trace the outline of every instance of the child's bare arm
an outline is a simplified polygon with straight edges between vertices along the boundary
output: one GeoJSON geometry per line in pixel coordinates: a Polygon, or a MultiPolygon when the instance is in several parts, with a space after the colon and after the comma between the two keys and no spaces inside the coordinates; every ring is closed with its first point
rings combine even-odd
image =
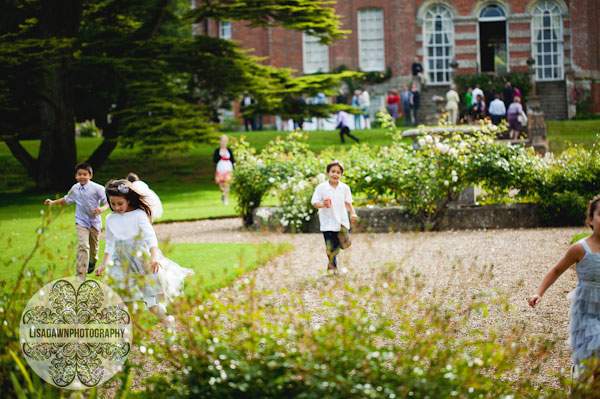
{"type": "Polygon", "coordinates": [[[109,204],[107,203],[106,202],[103,206],[96,208],[93,211],[94,215],[98,215],[102,213],[108,209],[109,208],[109,204]]]}
{"type": "Polygon", "coordinates": [[[585,253],[581,245],[582,244],[573,244],[567,251],[563,257],[544,277],[538,289],[536,294],[528,298],[528,302],[531,307],[535,307],[540,302],[543,295],[548,288],[572,265],[583,257],[585,253]]]}
{"type": "Polygon", "coordinates": [[[56,204],[60,205],[64,205],[66,204],[66,200],[65,202],[64,197],[62,197],[56,200],[46,199],[44,202],[44,204],[48,205],[52,205],[51,206],[56,204]]]}
{"type": "Polygon", "coordinates": [[[345,202],[346,209],[350,212],[350,220],[353,222],[357,220],[358,218],[358,217],[352,204],[353,203],[345,202]]]}
{"type": "Polygon", "coordinates": [[[101,276],[103,273],[104,272],[107,260],[108,260],[109,254],[105,252],[100,265],[96,270],[95,272],[96,276],[101,276]]]}
{"type": "Polygon", "coordinates": [[[151,264],[153,273],[157,273],[159,269],[159,268],[163,266],[160,264],[158,254],[159,254],[158,249],[158,247],[152,247],[151,249],[150,247],[151,259],[151,264]]]}

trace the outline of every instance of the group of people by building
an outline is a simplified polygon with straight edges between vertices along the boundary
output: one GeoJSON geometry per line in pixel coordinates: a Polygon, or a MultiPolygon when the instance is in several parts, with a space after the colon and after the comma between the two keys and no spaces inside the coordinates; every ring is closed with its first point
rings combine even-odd
{"type": "MultiPolygon", "coordinates": [[[[486,95],[478,83],[475,88],[469,87],[466,92],[465,99],[466,110],[463,119],[465,119],[470,123],[489,118],[494,125],[499,125],[505,118],[509,125],[509,135],[511,139],[518,139],[526,124],[527,120],[526,114],[521,103],[522,95],[518,87],[512,87],[511,82],[507,82],[501,93],[498,93],[493,86],[486,95]]],[[[450,111],[458,108],[459,97],[456,91],[456,87],[453,84],[446,95],[447,102],[446,109],[449,115],[449,120],[455,124],[459,121],[456,111],[450,111]]]]}
{"type": "Polygon", "coordinates": [[[401,111],[404,118],[404,126],[415,126],[419,124],[419,109],[421,105],[420,98],[420,91],[417,84],[412,84],[410,91],[408,86],[403,86],[402,91],[398,94],[398,90],[389,90],[387,98],[387,110],[392,118],[394,124],[399,117],[401,111]]]}

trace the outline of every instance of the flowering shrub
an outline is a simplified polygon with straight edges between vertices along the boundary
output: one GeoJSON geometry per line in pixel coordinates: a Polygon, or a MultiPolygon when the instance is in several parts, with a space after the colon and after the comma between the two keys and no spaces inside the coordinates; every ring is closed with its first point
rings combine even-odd
{"type": "Polygon", "coordinates": [[[263,196],[269,192],[278,198],[281,210],[280,219],[282,224],[294,231],[302,231],[315,211],[309,201],[315,186],[325,180],[325,165],[336,158],[346,164],[343,179],[351,188],[355,197],[362,197],[373,203],[396,203],[417,217],[425,229],[434,229],[448,206],[467,186],[478,186],[484,190],[483,202],[538,202],[542,220],[549,225],[580,224],[585,214],[585,203],[600,191],[600,158],[596,144],[591,151],[574,147],[557,157],[537,155],[532,148],[497,143],[493,140],[504,128],[483,123],[475,128],[463,132],[461,127],[446,125],[436,129],[421,127],[422,136],[418,139],[419,149],[415,150],[402,141],[401,132],[396,130],[388,114],[382,114],[377,117],[393,139],[393,145],[373,148],[366,144],[356,145],[346,150],[325,149],[318,157],[307,148],[305,133],[295,132],[284,140],[278,139],[270,143],[262,153],[258,155],[242,142],[237,151],[244,160],[235,172],[234,192],[238,195],[241,210],[247,225],[252,224],[251,211],[259,205],[263,196]]]}
{"type": "Polygon", "coordinates": [[[576,116],[580,117],[586,114],[588,114],[591,108],[592,104],[590,100],[590,90],[587,89],[580,85],[574,84],[574,88],[568,90],[569,95],[576,106],[576,116]]]}
{"type": "Polygon", "coordinates": [[[587,204],[591,198],[600,193],[600,153],[597,139],[590,151],[577,147],[572,147],[556,157],[549,155],[543,158],[540,163],[540,167],[536,170],[535,189],[540,207],[540,215],[545,223],[551,225],[570,225],[584,223],[587,204]]]}
{"type": "Polygon", "coordinates": [[[238,197],[238,209],[243,216],[245,225],[249,227],[253,223],[252,213],[259,205],[266,194],[271,193],[278,198],[280,210],[279,218],[284,227],[288,227],[293,231],[301,231],[310,219],[315,210],[310,203],[311,196],[317,184],[325,180],[325,176],[320,170],[325,168],[323,160],[319,161],[309,149],[306,143],[307,135],[299,130],[287,136],[286,141],[278,137],[269,143],[259,155],[242,139],[233,143],[236,150],[236,154],[240,154],[240,159],[234,172],[235,179],[232,188],[233,193],[238,197]]]}
{"type": "Polygon", "coordinates": [[[100,137],[102,134],[101,129],[96,126],[94,118],[91,120],[87,120],[80,123],[76,123],[76,135],[82,137],[100,137]]]}

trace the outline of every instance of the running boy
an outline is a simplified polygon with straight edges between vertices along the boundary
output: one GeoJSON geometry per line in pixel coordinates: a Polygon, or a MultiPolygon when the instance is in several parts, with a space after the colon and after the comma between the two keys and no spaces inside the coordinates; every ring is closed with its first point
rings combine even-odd
{"type": "Polygon", "coordinates": [[[91,274],[94,270],[98,257],[99,242],[98,239],[102,226],[101,213],[105,211],[109,206],[105,194],[104,187],[92,181],[93,171],[91,165],[85,163],[81,163],[75,166],[75,179],[79,182],[72,186],[67,195],[57,200],[46,199],[44,204],[51,206],[55,204],[63,205],[67,204],[76,203],[75,221],[78,240],[78,244],[76,258],[76,272],[78,277],[85,277],[86,272],[91,274]],[[99,206],[102,201],[103,206],[99,206]]]}
{"type": "Polygon", "coordinates": [[[350,188],[344,183],[340,181],[344,171],[342,163],[338,161],[332,161],[327,165],[326,170],[329,180],[318,185],[312,197],[311,202],[315,208],[319,209],[319,215],[320,229],[323,233],[326,245],[326,249],[329,262],[328,269],[333,271],[337,270],[337,261],[336,256],[340,250],[347,248],[350,244],[349,229],[350,231],[350,221],[355,222],[358,218],[352,205],[352,197],[350,188]],[[348,211],[351,213],[349,222],[348,211]]]}

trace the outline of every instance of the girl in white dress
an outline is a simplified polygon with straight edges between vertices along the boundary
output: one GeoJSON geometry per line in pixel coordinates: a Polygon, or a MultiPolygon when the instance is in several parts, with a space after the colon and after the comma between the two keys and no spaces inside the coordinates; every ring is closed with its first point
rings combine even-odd
{"type": "Polygon", "coordinates": [[[141,194],[135,190],[128,180],[113,180],[106,185],[105,192],[112,211],[106,218],[106,242],[105,253],[100,265],[96,270],[96,276],[102,276],[108,262],[109,266],[108,273],[118,283],[120,288],[125,287],[124,301],[144,301],[150,311],[160,319],[169,333],[174,334],[174,321],[172,316],[168,316],[164,305],[158,301],[165,299],[171,301],[183,292],[183,279],[194,273],[191,269],[184,268],[164,257],[158,247],[156,235],[151,224],[151,209],[141,194]]]}
{"type": "Polygon", "coordinates": [[[228,205],[229,186],[233,179],[232,173],[234,169],[234,165],[235,161],[232,150],[227,146],[228,142],[228,138],[226,135],[222,135],[220,139],[220,146],[214,151],[213,160],[216,165],[215,179],[215,183],[218,184],[222,193],[222,203],[228,205]]]}

